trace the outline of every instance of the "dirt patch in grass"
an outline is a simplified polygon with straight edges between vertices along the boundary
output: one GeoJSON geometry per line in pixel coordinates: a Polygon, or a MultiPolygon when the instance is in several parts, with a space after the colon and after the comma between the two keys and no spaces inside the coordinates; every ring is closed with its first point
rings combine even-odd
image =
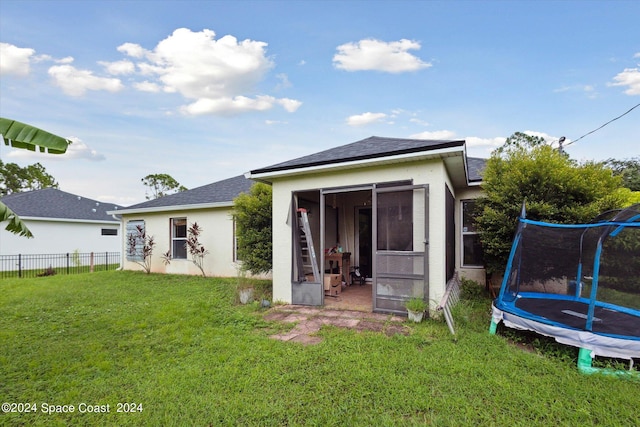
{"type": "Polygon", "coordinates": [[[394,324],[390,324],[385,327],[384,332],[387,336],[392,336],[397,334],[404,335],[409,335],[409,331],[408,328],[402,325],[394,324]]]}
{"type": "Polygon", "coordinates": [[[380,322],[374,321],[365,320],[361,320],[358,324],[355,329],[358,331],[367,331],[382,332],[384,329],[384,324],[380,322]]]}
{"type": "Polygon", "coordinates": [[[397,334],[409,335],[409,329],[403,325],[403,319],[394,317],[390,320],[388,316],[381,315],[377,318],[369,318],[375,314],[352,311],[327,310],[304,308],[295,308],[290,306],[279,309],[275,309],[264,315],[264,319],[273,322],[295,324],[293,329],[285,333],[271,335],[272,338],[284,341],[298,342],[306,345],[319,343],[322,339],[315,336],[322,326],[333,326],[341,328],[352,329],[362,332],[367,331],[383,333],[387,336],[393,336],[397,334]]]}

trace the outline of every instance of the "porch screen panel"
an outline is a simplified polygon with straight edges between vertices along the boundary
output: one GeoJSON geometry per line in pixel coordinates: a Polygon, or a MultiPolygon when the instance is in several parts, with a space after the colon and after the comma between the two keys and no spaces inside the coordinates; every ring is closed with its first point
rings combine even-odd
{"type": "Polygon", "coordinates": [[[405,251],[413,249],[413,202],[412,191],[398,191],[400,192],[382,193],[378,194],[377,215],[378,228],[377,243],[378,250],[394,250],[405,251]]]}
{"type": "Polygon", "coordinates": [[[375,285],[374,298],[374,310],[382,312],[405,313],[404,302],[415,296],[422,298],[428,294],[426,252],[428,186],[404,186],[394,188],[376,189],[375,247],[374,280],[375,285]]]}

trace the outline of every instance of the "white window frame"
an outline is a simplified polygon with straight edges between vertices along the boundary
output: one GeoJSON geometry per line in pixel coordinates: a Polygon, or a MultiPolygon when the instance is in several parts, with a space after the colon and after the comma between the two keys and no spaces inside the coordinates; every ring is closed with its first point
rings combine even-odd
{"type": "Polygon", "coordinates": [[[187,259],[187,254],[188,252],[186,248],[188,224],[186,217],[177,217],[175,218],[170,218],[170,241],[171,255],[171,259],[187,259]],[[180,236],[180,237],[176,236],[176,221],[184,221],[185,233],[184,237],[180,236]],[[185,246],[184,252],[184,256],[177,257],[174,250],[176,243],[180,242],[181,240],[185,246]]]}
{"type": "Polygon", "coordinates": [[[485,268],[481,261],[477,264],[465,264],[465,236],[478,236],[479,232],[474,230],[470,232],[465,225],[464,217],[465,211],[465,203],[476,203],[476,199],[465,199],[460,201],[460,227],[461,231],[460,244],[460,253],[461,257],[460,261],[461,267],[466,268],[485,268]]]}
{"type": "Polygon", "coordinates": [[[238,258],[238,248],[237,227],[237,223],[235,219],[236,218],[232,218],[232,234],[233,232],[232,241],[232,250],[233,252],[232,257],[232,261],[235,263],[240,263],[240,260],[238,258]]]}

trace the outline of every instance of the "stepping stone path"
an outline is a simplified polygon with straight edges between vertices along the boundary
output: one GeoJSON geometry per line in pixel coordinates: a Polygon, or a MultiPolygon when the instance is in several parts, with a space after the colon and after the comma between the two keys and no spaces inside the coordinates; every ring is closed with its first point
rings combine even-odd
{"type": "Polygon", "coordinates": [[[398,316],[366,312],[346,310],[335,310],[311,307],[291,305],[273,307],[264,317],[266,321],[275,321],[287,323],[296,323],[295,327],[286,333],[272,335],[271,338],[283,341],[297,342],[307,345],[320,343],[323,339],[314,335],[325,325],[329,325],[361,331],[371,331],[382,332],[389,336],[397,334],[408,335],[410,330],[405,324],[406,319],[398,316]]]}

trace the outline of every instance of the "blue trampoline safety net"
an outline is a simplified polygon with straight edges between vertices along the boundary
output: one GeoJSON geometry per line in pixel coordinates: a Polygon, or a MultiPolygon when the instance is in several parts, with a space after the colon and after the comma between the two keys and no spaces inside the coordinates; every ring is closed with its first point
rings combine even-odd
{"type": "Polygon", "coordinates": [[[591,223],[570,225],[545,223],[521,218],[500,292],[494,304],[496,308],[539,323],[627,340],[640,340],[640,204],[626,209],[602,214],[591,223]]]}

